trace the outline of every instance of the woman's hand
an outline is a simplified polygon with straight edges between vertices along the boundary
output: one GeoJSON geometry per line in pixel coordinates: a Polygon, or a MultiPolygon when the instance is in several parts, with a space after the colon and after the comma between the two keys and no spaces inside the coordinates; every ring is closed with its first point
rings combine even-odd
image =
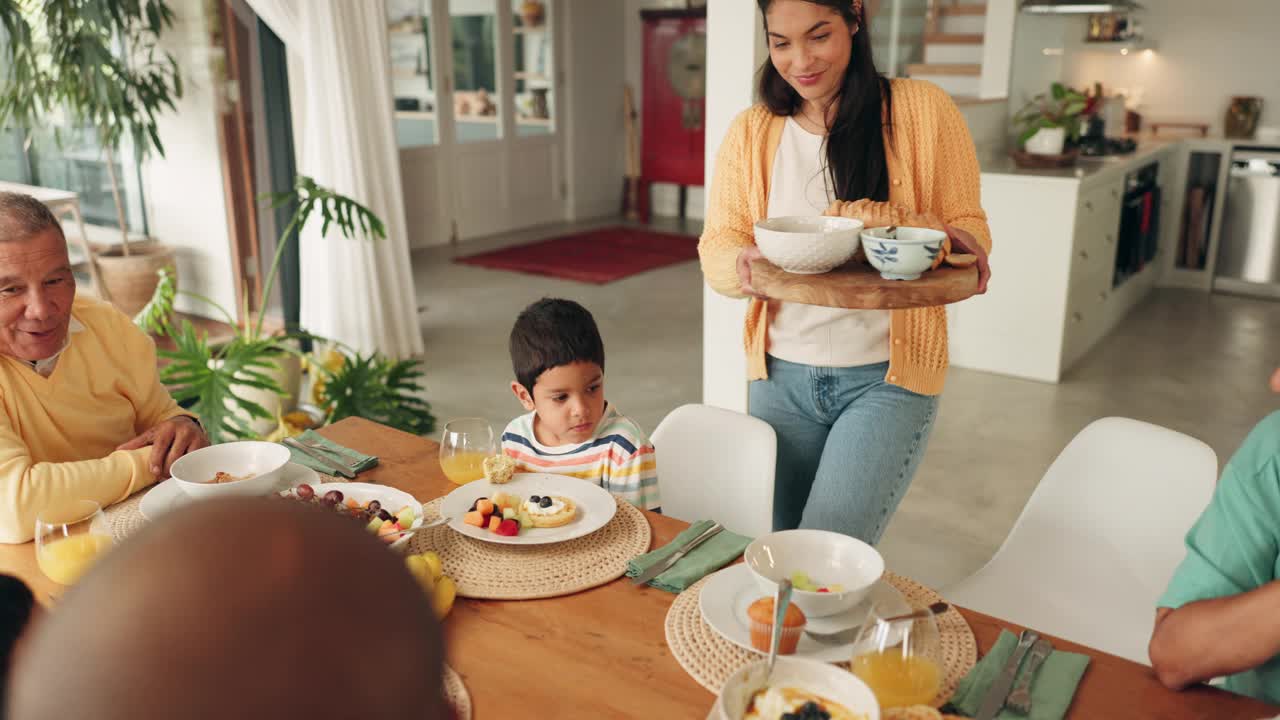
{"type": "Polygon", "coordinates": [[[955,226],[945,225],[945,229],[951,241],[954,250],[975,256],[979,273],[978,288],[977,294],[982,294],[986,292],[989,279],[991,275],[987,252],[970,233],[955,226]]]}
{"type": "Polygon", "coordinates": [[[740,290],[744,295],[767,301],[767,296],[757,291],[752,285],[752,272],[750,263],[755,260],[764,259],[759,247],[753,244],[748,246],[741,251],[737,258],[737,270],[740,283],[740,290]]]}
{"type": "Polygon", "coordinates": [[[1270,382],[1270,386],[1273,392],[1280,393],[1280,367],[1274,373],[1271,378],[1270,382]]]}

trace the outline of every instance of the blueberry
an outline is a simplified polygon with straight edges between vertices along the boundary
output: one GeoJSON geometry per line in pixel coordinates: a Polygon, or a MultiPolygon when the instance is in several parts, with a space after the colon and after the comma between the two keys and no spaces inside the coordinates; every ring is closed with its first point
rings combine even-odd
{"type": "Polygon", "coordinates": [[[540,502],[541,501],[541,497],[537,495],[532,495],[530,498],[530,502],[532,502],[536,504],[540,502]]]}
{"type": "Polygon", "coordinates": [[[815,701],[808,701],[800,708],[800,712],[805,715],[813,714],[818,712],[822,709],[815,701]]]}
{"type": "Polygon", "coordinates": [[[793,713],[785,713],[781,716],[780,720],[802,720],[802,718],[799,714],[793,713]]]}
{"type": "Polygon", "coordinates": [[[545,508],[549,507],[553,504],[553,499],[549,496],[545,497],[542,497],[539,503],[539,507],[545,508]]]}

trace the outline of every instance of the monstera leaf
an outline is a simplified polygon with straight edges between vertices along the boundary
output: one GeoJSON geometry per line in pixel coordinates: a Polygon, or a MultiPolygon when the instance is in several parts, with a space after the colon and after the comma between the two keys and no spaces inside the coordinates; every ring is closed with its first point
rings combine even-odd
{"type": "Polygon", "coordinates": [[[254,388],[283,395],[284,391],[268,373],[276,367],[276,359],[284,350],[276,338],[251,339],[238,335],[216,350],[210,346],[206,335],[197,331],[190,321],[185,320],[170,336],[176,345],[175,350],[159,350],[158,354],[170,362],[161,369],[161,379],[169,388],[175,400],[200,418],[211,444],[257,437],[245,416],[255,419],[269,419],[273,416],[259,404],[237,394],[237,389],[254,388]]]}
{"type": "Polygon", "coordinates": [[[353,353],[335,370],[314,366],[326,375],[320,395],[322,406],[328,411],[328,421],[333,422],[348,417],[361,417],[417,435],[426,435],[434,430],[435,420],[428,403],[421,397],[423,387],[420,380],[424,377],[419,360],[392,361],[376,353],[368,355],[353,353]]]}

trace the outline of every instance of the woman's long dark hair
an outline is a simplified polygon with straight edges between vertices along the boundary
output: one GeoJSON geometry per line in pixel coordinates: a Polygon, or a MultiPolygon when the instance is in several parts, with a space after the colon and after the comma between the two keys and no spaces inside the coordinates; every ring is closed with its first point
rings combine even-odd
{"type": "MultiPolygon", "coordinates": [[[[826,145],[828,171],[837,200],[851,200],[867,198],[884,202],[889,196],[889,181],[884,139],[884,118],[892,118],[891,83],[878,73],[874,64],[871,39],[865,13],[856,14],[852,0],[806,0],[839,12],[847,24],[859,28],[852,38],[852,54],[837,97],[838,108],[834,121],[829,129],[826,145]]],[[[759,89],[761,98],[774,115],[791,116],[800,112],[802,98],[777,71],[770,58],[766,60],[760,71],[759,89]]],[[[766,13],[773,0],[757,0],[761,13],[766,13]]]]}

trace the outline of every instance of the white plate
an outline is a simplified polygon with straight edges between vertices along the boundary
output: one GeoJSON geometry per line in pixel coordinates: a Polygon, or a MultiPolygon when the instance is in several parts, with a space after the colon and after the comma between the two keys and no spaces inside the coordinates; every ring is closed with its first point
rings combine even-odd
{"type": "MultiPolygon", "coordinates": [[[[139,506],[139,511],[146,520],[154,520],[166,513],[195,501],[182,491],[177,481],[171,478],[158,484],[144,495],[139,506]]],[[[289,463],[283,469],[272,492],[288,489],[303,483],[318,484],[319,477],[316,472],[305,466],[295,463],[289,463]]]]}
{"type": "MultiPolygon", "coordinates": [[[[376,500],[390,513],[396,513],[407,505],[413,509],[415,517],[413,524],[398,540],[387,546],[394,550],[398,550],[406,546],[416,530],[424,524],[422,505],[418,500],[408,493],[392,487],[369,483],[347,482],[313,484],[313,489],[318,498],[332,490],[338,490],[343,494],[344,502],[350,498],[362,504],[376,500]]],[[[287,494],[291,490],[282,490],[281,495],[287,494]]]]}
{"type": "Polygon", "coordinates": [[[612,495],[602,488],[587,481],[567,476],[538,473],[517,473],[509,484],[497,485],[481,480],[460,486],[445,497],[440,509],[442,515],[452,517],[449,526],[460,533],[473,538],[494,543],[520,545],[535,545],[561,542],[584,536],[600,529],[612,519],[618,507],[612,495]],[[577,507],[577,517],[567,524],[554,528],[526,528],[515,536],[500,536],[485,529],[466,524],[461,520],[477,499],[489,497],[499,490],[527,499],[533,495],[558,495],[571,499],[577,507]]]}
{"type": "MultiPolygon", "coordinates": [[[[756,600],[763,597],[749,568],[740,562],[716,572],[701,591],[699,603],[702,616],[715,631],[729,641],[763,655],[768,654],[757,650],[751,645],[749,618],[746,610],[756,600]]],[[[892,614],[907,613],[912,609],[896,588],[881,579],[875,583],[865,599],[847,612],[825,617],[808,619],[806,627],[819,632],[834,632],[854,627],[863,623],[873,604],[879,605],[882,611],[892,614]]],[[[853,656],[854,644],[838,645],[826,645],[803,633],[794,656],[832,662],[848,662],[853,656]]]]}

